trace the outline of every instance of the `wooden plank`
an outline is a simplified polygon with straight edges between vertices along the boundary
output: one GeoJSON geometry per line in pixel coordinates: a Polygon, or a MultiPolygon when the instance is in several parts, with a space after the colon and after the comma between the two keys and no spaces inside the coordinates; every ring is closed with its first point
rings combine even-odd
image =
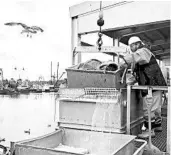
{"type": "Polygon", "coordinates": [[[128,52],[127,51],[126,47],[121,47],[109,46],[105,46],[101,47],[101,49],[99,52],[98,47],[93,46],[89,47],[91,46],[87,47],[89,46],[78,46],[77,48],[76,46],[75,52],[77,53],[81,53],[79,52],[84,53],[103,53],[111,55],[116,56],[117,54],[124,55],[128,52]]]}

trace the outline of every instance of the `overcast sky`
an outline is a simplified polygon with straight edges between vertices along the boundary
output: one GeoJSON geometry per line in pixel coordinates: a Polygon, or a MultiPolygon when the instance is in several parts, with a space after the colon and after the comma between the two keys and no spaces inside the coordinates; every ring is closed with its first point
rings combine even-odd
{"type": "Polygon", "coordinates": [[[67,67],[71,64],[70,52],[71,38],[70,30],[71,28],[71,21],[69,13],[69,7],[76,4],[80,3],[80,1],[75,0],[71,2],[69,1],[45,0],[0,0],[0,64],[0,68],[3,68],[5,78],[9,78],[18,76],[20,72],[23,77],[27,76],[31,79],[38,79],[38,76],[42,75],[46,79],[50,79],[50,62],[53,61],[53,72],[56,72],[57,61],[60,63],[60,74],[67,67]],[[22,28],[23,27],[17,26],[12,27],[3,25],[8,22],[21,22],[29,26],[38,26],[45,30],[43,33],[39,33],[35,35],[31,38],[26,37],[26,34],[21,34],[22,28]],[[18,71],[13,70],[16,66],[18,71]],[[24,73],[22,70],[23,66],[25,69],[24,73]]]}
{"type": "MultiPolygon", "coordinates": [[[[57,69],[57,61],[60,64],[59,69],[59,77],[65,69],[71,65],[71,20],[69,12],[69,7],[80,3],[85,1],[74,0],[70,1],[46,0],[0,0],[0,64],[0,68],[3,68],[4,76],[6,78],[19,78],[19,74],[21,78],[27,78],[27,77],[31,80],[37,80],[39,76],[43,76],[46,80],[50,80],[50,72],[51,60],[53,63],[53,74],[57,69]],[[26,37],[26,34],[20,34],[23,29],[21,26],[7,26],[3,24],[8,22],[20,22],[25,24],[29,26],[37,26],[41,27],[45,31],[42,33],[38,33],[32,36],[32,38],[26,37]],[[13,69],[16,67],[17,71],[13,69]],[[24,67],[25,71],[22,70],[24,67]]],[[[87,35],[82,37],[82,41],[95,45],[98,38],[97,33],[92,35],[87,35]]],[[[107,56],[104,58],[104,56],[95,54],[90,55],[88,54],[83,54],[83,58],[82,61],[85,61],[91,58],[102,59],[107,60],[112,59],[107,56]]],[[[112,39],[105,36],[103,36],[103,46],[112,46],[112,39]]]]}

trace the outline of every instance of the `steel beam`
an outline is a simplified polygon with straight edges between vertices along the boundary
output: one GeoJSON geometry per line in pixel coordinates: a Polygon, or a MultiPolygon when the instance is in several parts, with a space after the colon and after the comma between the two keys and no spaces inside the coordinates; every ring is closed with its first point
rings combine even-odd
{"type": "Polygon", "coordinates": [[[166,38],[160,30],[156,30],[156,33],[164,40],[166,40],[166,38]]]}
{"type": "Polygon", "coordinates": [[[157,40],[152,43],[154,44],[151,44],[152,47],[160,45],[169,44],[170,44],[170,37],[169,39],[163,40],[157,40]]]}
{"type": "Polygon", "coordinates": [[[163,49],[165,50],[160,50],[154,51],[152,52],[156,55],[169,54],[170,53],[170,49],[163,49]],[[163,53],[158,53],[161,52],[163,53]]]}
{"type": "Polygon", "coordinates": [[[151,45],[153,42],[153,40],[148,37],[145,33],[144,33],[140,35],[144,36],[145,40],[149,42],[151,45]]]}
{"type": "Polygon", "coordinates": [[[160,45],[157,46],[163,51],[166,50],[160,45]]]}
{"type": "Polygon", "coordinates": [[[164,59],[168,59],[169,58],[170,60],[170,55],[168,56],[162,56],[157,59],[163,60],[164,59]]]}
{"type": "MultiPolygon", "coordinates": [[[[120,30],[113,30],[114,33],[115,31],[115,36],[118,37],[122,37],[126,36],[135,35],[142,33],[151,32],[149,31],[154,31],[164,28],[169,28],[170,26],[170,21],[167,21],[164,23],[152,25],[140,26],[138,28],[138,25],[133,27],[120,30]]],[[[108,30],[109,33],[111,31],[112,33],[112,30],[108,30]]],[[[112,35],[109,36],[112,37],[112,35]]],[[[105,34],[105,31],[104,32],[105,34]]]]}
{"type": "MultiPolygon", "coordinates": [[[[116,37],[122,37],[127,36],[134,35],[147,32],[151,31],[155,31],[163,28],[169,28],[170,26],[170,24],[167,20],[166,23],[164,23],[153,25],[148,25],[144,26],[146,25],[142,26],[144,25],[141,26],[137,25],[136,27],[136,25],[132,27],[123,29],[121,30],[104,30],[103,32],[108,34],[109,37],[109,34],[109,33],[113,31],[114,32],[116,37]]],[[[110,35],[111,38],[113,36],[111,35],[110,35]]]]}
{"type": "Polygon", "coordinates": [[[161,60],[168,58],[170,58],[170,55],[159,55],[155,57],[158,59],[161,60]]]}
{"type": "Polygon", "coordinates": [[[77,46],[75,50],[75,52],[80,53],[80,52],[83,53],[105,53],[107,54],[114,55],[114,56],[118,54],[116,53],[122,54],[120,55],[125,54],[126,54],[127,50],[126,52],[126,47],[123,47],[119,46],[121,47],[111,46],[102,46],[100,52],[98,48],[99,47],[93,46],[89,46],[91,47],[85,46],[77,46]]]}

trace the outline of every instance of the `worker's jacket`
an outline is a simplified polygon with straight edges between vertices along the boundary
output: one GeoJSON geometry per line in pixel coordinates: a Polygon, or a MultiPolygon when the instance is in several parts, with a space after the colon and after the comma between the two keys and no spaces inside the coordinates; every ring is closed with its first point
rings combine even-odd
{"type": "Polygon", "coordinates": [[[144,64],[142,65],[136,64],[136,66],[134,70],[134,71],[136,74],[136,78],[139,84],[140,85],[144,85],[161,86],[166,86],[166,83],[160,68],[154,56],[152,54],[152,56],[149,63],[148,64],[144,64]]]}
{"type": "MultiPolygon", "coordinates": [[[[135,64],[135,66],[133,69],[133,70],[135,74],[136,79],[139,85],[143,85],[160,86],[165,86],[167,85],[164,78],[161,70],[158,64],[154,55],[148,49],[143,47],[144,48],[139,49],[134,53],[130,54],[125,57],[126,62],[129,64],[135,64]]],[[[147,95],[147,91],[142,91],[142,96],[143,96],[147,95]]]]}
{"type": "MultiPolygon", "coordinates": [[[[167,85],[162,73],[162,72],[157,62],[155,57],[154,56],[153,54],[150,59],[149,63],[144,64],[140,65],[138,62],[135,66],[134,72],[136,73],[135,76],[136,74],[136,79],[139,85],[143,85],[160,86],[165,86],[167,85]]],[[[142,91],[142,96],[143,96],[147,95],[147,91],[142,91]]]]}

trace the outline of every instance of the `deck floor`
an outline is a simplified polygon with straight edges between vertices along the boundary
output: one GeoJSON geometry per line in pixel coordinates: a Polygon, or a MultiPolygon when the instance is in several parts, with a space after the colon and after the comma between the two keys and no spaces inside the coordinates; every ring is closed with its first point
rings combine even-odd
{"type": "Polygon", "coordinates": [[[155,135],[157,135],[153,138],[152,139],[152,144],[157,147],[163,152],[166,152],[166,148],[167,136],[167,118],[165,117],[163,117],[162,125],[163,131],[161,132],[156,132],[155,135]]]}
{"type": "Polygon", "coordinates": [[[152,144],[160,149],[160,151],[165,152],[166,152],[167,135],[167,104],[164,104],[162,107],[162,119],[163,117],[162,122],[162,130],[163,128],[162,132],[157,132],[156,131],[155,136],[156,137],[152,138],[152,144]]]}

